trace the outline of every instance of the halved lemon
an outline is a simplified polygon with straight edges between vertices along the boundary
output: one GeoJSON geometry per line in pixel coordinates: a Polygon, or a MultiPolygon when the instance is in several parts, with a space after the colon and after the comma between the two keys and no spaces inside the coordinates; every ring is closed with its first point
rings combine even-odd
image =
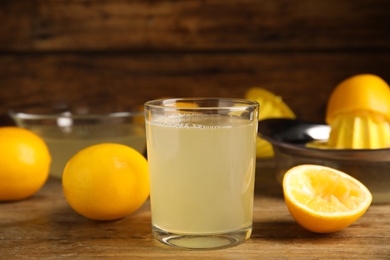
{"type": "Polygon", "coordinates": [[[328,233],[338,231],[352,224],[364,214],[369,207],[372,201],[372,196],[370,191],[360,181],[341,171],[326,166],[305,164],[294,167],[287,171],[283,180],[283,189],[286,205],[292,216],[301,226],[313,232],[320,233],[328,233]]]}
{"type": "Polygon", "coordinates": [[[383,79],[376,75],[370,74],[359,74],[346,79],[337,85],[333,91],[328,101],[326,116],[326,121],[328,124],[332,124],[333,120],[339,115],[347,113],[352,113],[358,111],[368,111],[381,114],[390,120],[390,89],[388,84],[383,79]]]}
{"type": "MultiPolygon", "coordinates": [[[[338,84],[331,94],[328,102],[325,121],[330,125],[331,129],[329,140],[322,146],[317,146],[317,148],[348,149],[373,149],[388,148],[390,145],[390,135],[388,131],[390,124],[390,87],[383,79],[376,75],[370,74],[359,74],[348,78],[338,84]]],[[[315,143],[310,145],[315,147],[315,143]]]]}
{"type": "MultiPolygon", "coordinates": [[[[294,118],[296,117],[292,110],[283,102],[282,98],[267,90],[263,88],[256,87],[252,87],[246,91],[245,96],[246,99],[256,101],[260,104],[259,120],[271,118],[294,118]]],[[[256,153],[258,158],[267,157],[272,157],[274,154],[272,146],[269,142],[257,136],[257,146],[256,153]]]]}

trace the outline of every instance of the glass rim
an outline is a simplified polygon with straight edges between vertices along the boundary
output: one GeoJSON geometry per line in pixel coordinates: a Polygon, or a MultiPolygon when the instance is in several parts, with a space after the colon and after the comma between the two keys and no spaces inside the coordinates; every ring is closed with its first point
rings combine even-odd
{"type": "Polygon", "coordinates": [[[207,97],[200,97],[198,98],[168,98],[158,99],[152,100],[145,102],[144,106],[147,108],[154,108],[172,110],[221,110],[242,111],[248,108],[257,108],[261,105],[256,101],[251,100],[247,99],[237,98],[229,98],[207,97]],[[210,101],[214,102],[218,101],[225,102],[231,102],[231,105],[227,106],[228,105],[220,106],[216,105],[212,106],[187,106],[183,105],[179,106],[169,106],[178,102],[207,102],[211,102],[210,101]],[[239,106],[234,106],[234,104],[242,104],[239,106]]]}
{"type": "Polygon", "coordinates": [[[81,119],[85,120],[117,118],[127,118],[139,116],[143,116],[145,112],[141,111],[126,111],[125,109],[111,112],[103,112],[92,111],[83,113],[75,112],[78,110],[69,109],[56,111],[53,107],[33,106],[27,106],[8,110],[7,112],[10,117],[15,120],[45,120],[62,118],[81,119]]]}
{"type": "Polygon", "coordinates": [[[17,119],[30,120],[51,119],[63,118],[82,119],[88,119],[109,118],[121,118],[139,116],[143,115],[143,112],[118,112],[103,114],[87,114],[83,115],[71,114],[65,114],[67,113],[61,114],[32,114],[21,112],[13,111],[9,111],[9,114],[12,118],[17,119]]]}

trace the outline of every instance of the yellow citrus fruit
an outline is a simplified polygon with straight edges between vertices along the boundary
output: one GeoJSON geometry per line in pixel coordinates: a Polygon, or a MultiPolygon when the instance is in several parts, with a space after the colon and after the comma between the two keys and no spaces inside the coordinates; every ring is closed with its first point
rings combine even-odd
{"type": "Polygon", "coordinates": [[[248,89],[245,94],[245,98],[251,100],[256,101],[260,104],[261,110],[259,114],[259,120],[270,118],[295,118],[295,115],[291,109],[283,102],[282,98],[267,90],[262,88],[257,87],[253,87],[248,89]]]}
{"type": "Polygon", "coordinates": [[[44,185],[48,177],[51,160],[49,151],[44,141],[37,135],[29,130],[17,127],[0,127],[0,201],[12,201],[24,199],[33,195],[44,185]]]}
{"type": "Polygon", "coordinates": [[[145,202],[149,195],[149,183],[148,166],[147,161],[144,156],[132,148],[121,144],[105,143],[90,146],[80,151],[71,158],[66,165],[63,173],[62,182],[64,195],[70,206],[79,214],[87,218],[95,220],[113,220],[122,218],[134,212],[145,202]]]}
{"type": "MultiPolygon", "coordinates": [[[[283,102],[282,98],[267,90],[262,88],[256,87],[252,87],[245,92],[245,98],[250,100],[257,101],[260,105],[259,120],[271,118],[294,118],[296,117],[292,110],[283,102]]],[[[257,146],[256,153],[258,158],[263,157],[272,157],[274,154],[272,146],[269,142],[257,136],[257,146]]]]}
{"type": "Polygon", "coordinates": [[[389,122],[390,120],[390,89],[388,84],[380,77],[372,74],[359,74],[346,79],[337,85],[331,94],[328,102],[326,114],[326,123],[331,124],[336,116],[347,113],[363,111],[378,113],[386,117],[389,122]]]}
{"type": "Polygon", "coordinates": [[[361,182],[347,174],[338,170],[328,167],[317,165],[299,165],[288,170],[283,179],[283,190],[286,204],[293,218],[303,227],[313,232],[322,233],[336,232],[350,225],[363,215],[371,204],[372,196],[370,192],[361,182]]]}

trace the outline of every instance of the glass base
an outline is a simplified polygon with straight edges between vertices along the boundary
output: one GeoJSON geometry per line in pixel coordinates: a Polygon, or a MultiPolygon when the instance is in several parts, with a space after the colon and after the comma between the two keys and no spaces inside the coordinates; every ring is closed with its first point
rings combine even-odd
{"type": "Polygon", "coordinates": [[[192,234],[177,234],[165,231],[154,226],[152,227],[152,231],[155,238],[159,241],[163,243],[173,247],[185,249],[202,250],[221,249],[229,247],[235,246],[244,242],[249,239],[252,231],[252,225],[245,228],[235,231],[227,233],[219,234],[194,235],[192,234]]]}

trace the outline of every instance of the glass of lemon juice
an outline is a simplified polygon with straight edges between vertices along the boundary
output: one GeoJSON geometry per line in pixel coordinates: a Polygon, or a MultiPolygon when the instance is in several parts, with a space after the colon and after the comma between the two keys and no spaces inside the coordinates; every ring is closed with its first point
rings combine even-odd
{"type": "Polygon", "coordinates": [[[52,159],[50,171],[50,175],[54,177],[61,178],[65,166],[69,159],[79,151],[91,145],[102,143],[120,143],[131,147],[143,154],[146,146],[144,119],[143,111],[128,108],[109,106],[94,106],[82,104],[80,105],[74,105],[39,107],[32,107],[20,108],[10,111],[10,115],[14,120],[17,126],[29,129],[37,134],[44,139],[50,151],[52,159]]]}
{"type": "Polygon", "coordinates": [[[247,100],[220,98],[184,98],[177,99],[153,100],[145,103],[145,111],[147,150],[151,183],[151,194],[152,230],[156,240],[175,247],[194,249],[213,249],[229,247],[246,241],[251,236],[256,154],[256,140],[259,103],[247,100]]]}

